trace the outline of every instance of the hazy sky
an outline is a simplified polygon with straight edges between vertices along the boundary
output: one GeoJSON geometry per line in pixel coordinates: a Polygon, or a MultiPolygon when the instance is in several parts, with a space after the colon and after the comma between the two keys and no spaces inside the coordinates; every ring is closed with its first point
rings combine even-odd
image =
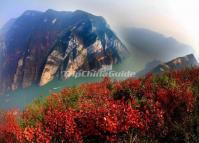
{"type": "Polygon", "coordinates": [[[175,38],[178,40],[190,45],[195,49],[197,54],[199,55],[199,0],[0,0],[0,28],[7,21],[11,18],[17,17],[25,11],[29,9],[34,10],[39,10],[44,11],[50,8],[51,9],[68,11],[72,11],[78,9],[84,10],[90,12],[94,14],[103,16],[108,22],[114,30],[124,26],[131,27],[131,26],[147,28],[164,34],[175,38]]]}

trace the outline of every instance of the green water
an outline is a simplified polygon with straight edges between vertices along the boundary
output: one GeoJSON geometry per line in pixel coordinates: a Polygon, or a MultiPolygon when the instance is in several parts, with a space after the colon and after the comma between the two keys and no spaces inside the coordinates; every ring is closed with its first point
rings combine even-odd
{"type": "Polygon", "coordinates": [[[28,88],[22,89],[17,90],[13,92],[9,92],[1,97],[0,104],[0,109],[9,109],[13,108],[22,109],[27,105],[31,103],[31,102],[41,96],[48,96],[50,93],[57,92],[66,87],[70,87],[77,86],[82,83],[93,82],[99,81],[101,79],[97,78],[70,78],[69,80],[63,81],[55,80],[46,85],[42,87],[37,87],[39,86],[34,85],[28,88]]]}
{"type": "MultiPolygon", "coordinates": [[[[0,100],[0,109],[3,110],[1,109],[5,110],[13,108],[17,108],[21,110],[26,106],[32,102],[36,99],[41,96],[48,96],[50,93],[57,92],[66,87],[70,87],[77,86],[83,83],[87,83],[100,81],[103,79],[101,78],[93,78],[89,77],[85,78],[81,77],[83,78],[71,78],[64,81],[55,80],[46,85],[42,87],[37,87],[39,86],[34,85],[28,88],[24,89],[20,89],[13,92],[9,92],[1,97],[0,100]]],[[[129,57],[124,60],[123,61],[123,62],[117,65],[114,65],[113,68],[114,71],[128,71],[136,72],[144,67],[145,62],[141,62],[137,60],[136,55],[133,56],[133,53],[132,56],[129,57]]],[[[112,78],[114,81],[114,79],[121,80],[126,79],[123,77],[119,77],[121,78],[112,78]]]]}

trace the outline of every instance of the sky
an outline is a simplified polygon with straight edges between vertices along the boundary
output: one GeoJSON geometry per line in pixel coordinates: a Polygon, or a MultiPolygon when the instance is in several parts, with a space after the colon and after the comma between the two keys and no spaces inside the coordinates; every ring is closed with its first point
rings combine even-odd
{"type": "Polygon", "coordinates": [[[25,10],[37,10],[44,11],[48,9],[51,9],[63,11],[73,11],[78,9],[82,10],[98,15],[103,16],[111,26],[113,30],[117,31],[120,27],[137,27],[150,29],[161,33],[167,36],[171,36],[184,43],[189,45],[193,47],[196,52],[195,54],[198,58],[199,56],[199,2],[198,0],[1,0],[0,7],[0,28],[10,19],[20,16],[25,10]]]}

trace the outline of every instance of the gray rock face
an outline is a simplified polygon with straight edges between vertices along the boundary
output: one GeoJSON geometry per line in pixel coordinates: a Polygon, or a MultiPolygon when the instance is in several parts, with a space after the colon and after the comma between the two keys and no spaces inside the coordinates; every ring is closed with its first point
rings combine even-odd
{"type": "Polygon", "coordinates": [[[25,88],[35,84],[42,86],[56,78],[65,80],[79,70],[84,69],[98,70],[104,65],[116,64],[116,63],[120,62],[127,50],[126,48],[112,31],[104,19],[104,18],[81,11],[69,12],[60,12],[52,10],[49,10],[45,12],[31,11],[27,11],[18,18],[8,23],[0,34],[0,95],[10,90],[15,90],[19,88],[25,88]]]}
{"type": "Polygon", "coordinates": [[[198,66],[198,63],[196,59],[193,54],[189,54],[191,55],[187,55],[183,57],[180,57],[166,63],[165,63],[159,65],[150,72],[154,73],[159,73],[167,71],[179,70],[181,69],[194,67],[198,66]]]}

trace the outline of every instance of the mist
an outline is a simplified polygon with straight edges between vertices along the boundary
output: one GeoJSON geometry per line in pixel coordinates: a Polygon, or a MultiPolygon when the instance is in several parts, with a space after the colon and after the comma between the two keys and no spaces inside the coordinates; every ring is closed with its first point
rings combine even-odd
{"type": "Polygon", "coordinates": [[[199,31],[197,27],[193,27],[192,23],[197,23],[197,21],[190,21],[194,19],[193,14],[190,10],[187,15],[183,14],[190,9],[196,10],[196,8],[190,6],[195,5],[194,0],[190,0],[188,6],[184,8],[185,0],[176,0],[174,3],[173,0],[169,0],[165,1],[161,0],[117,0],[119,1],[111,0],[72,0],[74,1],[64,0],[17,0],[19,1],[11,0],[2,0],[0,7],[0,28],[10,19],[20,16],[25,10],[34,10],[45,11],[48,9],[52,9],[60,11],[73,11],[78,9],[86,11],[91,13],[97,15],[103,16],[107,21],[111,27],[122,40],[123,38],[121,32],[124,28],[129,27],[137,27],[149,29],[160,33],[168,37],[172,37],[181,42],[192,46],[195,51],[195,55],[197,56],[199,52],[198,53],[199,41],[197,31],[199,31]],[[182,21],[187,19],[190,23],[190,25],[182,21]],[[196,29],[194,30],[190,30],[190,26],[196,29]],[[190,17],[193,17],[191,20],[190,17]]]}

